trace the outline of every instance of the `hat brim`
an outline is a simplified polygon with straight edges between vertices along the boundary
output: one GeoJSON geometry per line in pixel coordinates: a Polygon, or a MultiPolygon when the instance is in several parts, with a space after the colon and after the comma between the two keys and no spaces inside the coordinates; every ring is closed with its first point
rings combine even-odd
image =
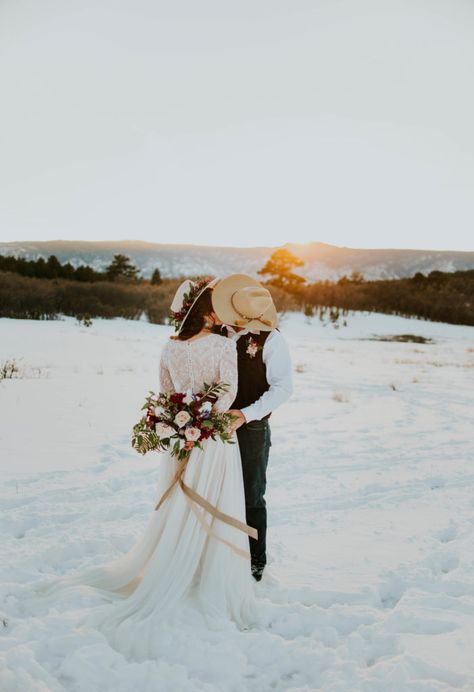
{"type": "MultiPolygon", "coordinates": [[[[247,275],[239,274],[233,274],[219,281],[213,289],[211,297],[214,311],[221,321],[225,324],[233,326],[241,326],[242,316],[236,311],[232,305],[231,299],[236,290],[250,286],[261,286],[260,282],[247,275]]],[[[278,320],[278,315],[273,300],[271,304],[261,316],[261,319],[265,320],[271,324],[266,324],[259,319],[254,319],[250,320],[246,323],[244,328],[250,330],[271,331],[276,327],[278,320]]]]}
{"type": "Polygon", "coordinates": [[[191,313],[192,309],[197,301],[206,289],[213,287],[218,280],[219,279],[211,279],[199,292],[194,299],[190,307],[180,325],[178,331],[177,329],[176,336],[180,333],[187,318],[190,313],[191,313]]]}

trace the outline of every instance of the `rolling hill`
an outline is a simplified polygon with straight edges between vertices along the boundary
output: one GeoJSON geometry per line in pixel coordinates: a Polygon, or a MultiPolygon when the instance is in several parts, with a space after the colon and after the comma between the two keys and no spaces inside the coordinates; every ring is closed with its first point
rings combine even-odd
{"type": "MultiPolygon", "coordinates": [[[[220,276],[241,271],[255,276],[275,247],[212,247],[196,245],[164,244],[141,241],[71,241],[55,240],[38,242],[30,241],[0,242],[0,254],[9,254],[34,259],[55,254],[61,262],[70,261],[73,265],[86,264],[98,270],[104,269],[115,253],[127,254],[139,268],[145,278],[150,276],[154,268],[158,267],[164,277],[189,276],[203,274],[220,276]]],[[[367,279],[400,278],[413,275],[417,272],[428,273],[433,270],[449,271],[464,270],[474,268],[474,252],[397,249],[361,249],[335,246],[318,242],[304,244],[286,244],[289,249],[306,263],[300,273],[310,280],[335,279],[356,270],[362,272],[367,279]]]]}

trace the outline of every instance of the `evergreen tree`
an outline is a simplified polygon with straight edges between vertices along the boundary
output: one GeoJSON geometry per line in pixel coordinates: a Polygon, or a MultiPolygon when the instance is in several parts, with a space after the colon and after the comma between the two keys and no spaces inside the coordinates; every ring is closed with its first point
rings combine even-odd
{"type": "Polygon", "coordinates": [[[411,279],[412,282],[416,284],[424,284],[426,280],[426,278],[424,274],[420,272],[417,272],[411,279]]]}
{"type": "Polygon", "coordinates": [[[62,265],[61,276],[66,279],[70,279],[70,280],[74,279],[74,273],[75,271],[73,265],[69,262],[65,263],[67,264],[62,265]]]}
{"type": "Polygon", "coordinates": [[[162,284],[162,279],[160,271],[157,267],[153,272],[150,283],[152,284],[150,285],[158,285],[162,284]]]}
{"type": "Polygon", "coordinates": [[[48,270],[45,260],[41,257],[37,259],[36,263],[32,263],[34,264],[34,276],[38,278],[43,278],[47,277],[48,270]]]}
{"type": "Polygon", "coordinates": [[[353,283],[359,284],[364,283],[365,279],[363,274],[359,271],[353,271],[350,276],[350,281],[353,283]]]}
{"type": "Polygon", "coordinates": [[[115,254],[113,260],[107,267],[105,271],[107,278],[112,281],[117,279],[122,280],[137,280],[138,269],[132,264],[127,256],[120,254],[115,254]]]}
{"type": "Polygon", "coordinates": [[[298,290],[305,282],[306,280],[292,271],[294,268],[303,266],[304,262],[298,258],[285,248],[280,248],[274,252],[263,268],[257,272],[261,275],[270,275],[269,283],[270,283],[290,292],[298,290]]]}
{"type": "Polygon", "coordinates": [[[46,265],[47,265],[47,278],[58,278],[61,274],[62,266],[55,255],[50,255],[48,258],[46,265]]]}
{"type": "Polygon", "coordinates": [[[96,272],[90,267],[85,265],[81,265],[75,269],[74,274],[74,279],[78,281],[87,282],[93,282],[96,277],[96,272]]]}

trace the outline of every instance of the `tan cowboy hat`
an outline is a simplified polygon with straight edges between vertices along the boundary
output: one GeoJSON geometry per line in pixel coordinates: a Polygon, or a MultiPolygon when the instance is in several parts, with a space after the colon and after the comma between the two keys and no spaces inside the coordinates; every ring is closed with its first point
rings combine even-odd
{"type": "Polygon", "coordinates": [[[271,331],[277,326],[277,312],[270,292],[256,280],[249,276],[241,274],[233,274],[219,281],[214,287],[212,293],[212,301],[214,310],[222,323],[252,330],[271,331]]]}

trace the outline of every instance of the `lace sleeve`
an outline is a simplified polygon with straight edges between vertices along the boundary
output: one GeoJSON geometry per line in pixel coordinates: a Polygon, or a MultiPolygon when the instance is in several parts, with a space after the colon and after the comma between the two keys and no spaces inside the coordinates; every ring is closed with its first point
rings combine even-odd
{"type": "Polygon", "coordinates": [[[159,371],[160,389],[161,392],[175,392],[172,379],[170,373],[168,365],[168,353],[167,344],[163,349],[161,354],[159,371]]]}
{"type": "Polygon", "coordinates": [[[231,406],[236,397],[238,381],[237,354],[236,342],[229,338],[225,338],[222,344],[219,356],[219,380],[229,385],[228,391],[221,395],[215,405],[216,409],[220,411],[227,411],[231,406]]]}

